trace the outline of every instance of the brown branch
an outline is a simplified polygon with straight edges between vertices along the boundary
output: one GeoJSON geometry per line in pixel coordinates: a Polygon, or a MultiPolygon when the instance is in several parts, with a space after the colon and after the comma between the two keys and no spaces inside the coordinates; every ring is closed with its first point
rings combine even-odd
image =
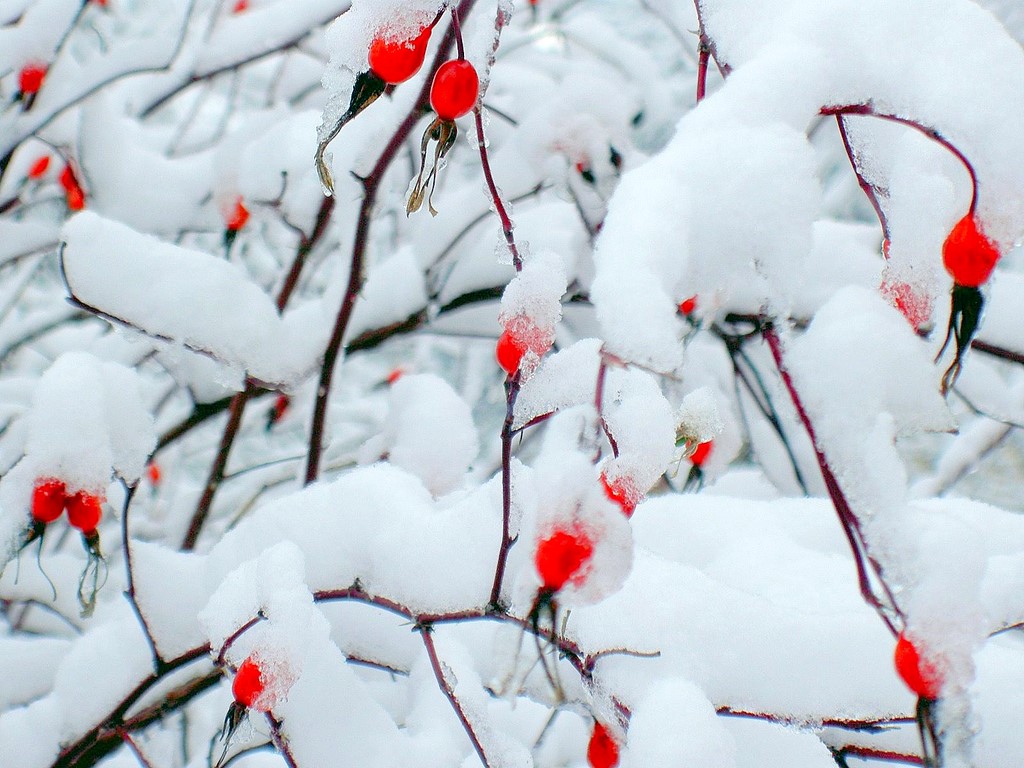
{"type": "Polygon", "coordinates": [[[443,671],[432,636],[432,629],[428,626],[420,627],[420,634],[429,658],[437,683],[453,708],[483,765],[487,768],[491,765],[485,751],[456,694],[443,671]]]}
{"type": "MultiPolygon", "coordinates": [[[[362,180],[364,193],[357,219],[357,226],[350,259],[349,280],[323,358],[311,426],[305,480],[307,485],[315,481],[319,475],[327,413],[334,372],[357,298],[364,280],[364,266],[376,196],[385,174],[421,117],[423,107],[427,104],[432,78],[427,77],[413,106],[399,126],[378,158],[369,176],[362,180]]],[[[431,66],[431,72],[435,72],[448,56],[454,42],[453,28],[449,26],[431,66]]],[[[456,11],[463,16],[474,6],[475,0],[461,0],[456,11]]]]}

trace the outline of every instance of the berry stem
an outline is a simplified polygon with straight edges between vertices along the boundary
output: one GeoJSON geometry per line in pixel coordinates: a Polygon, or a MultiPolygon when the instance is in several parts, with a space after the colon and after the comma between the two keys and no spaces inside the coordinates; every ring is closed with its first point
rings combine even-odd
{"type": "Polygon", "coordinates": [[[460,23],[458,9],[454,6],[451,7],[452,27],[454,33],[457,49],[457,56],[458,60],[465,60],[464,43],[460,23]]]}

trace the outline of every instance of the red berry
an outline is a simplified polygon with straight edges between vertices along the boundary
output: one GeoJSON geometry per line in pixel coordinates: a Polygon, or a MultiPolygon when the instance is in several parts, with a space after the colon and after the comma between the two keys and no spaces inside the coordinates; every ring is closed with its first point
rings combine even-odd
{"type": "Polygon", "coordinates": [[[250,217],[250,212],[244,204],[242,198],[238,197],[235,202],[234,207],[226,214],[225,219],[226,229],[232,232],[236,232],[244,228],[250,217]]]}
{"type": "Polygon", "coordinates": [[[44,175],[48,169],[50,164],[50,157],[47,155],[43,155],[35,161],[28,171],[27,175],[29,179],[38,179],[44,175]]]}
{"type": "Polygon", "coordinates": [[[1000,257],[1000,253],[995,243],[986,237],[981,231],[976,220],[972,214],[967,214],[955,225],[947,237],[943,245],[943,262],[947,271],[958,285],[969,287],[977,287],[987,281],[1000,257]]]}
{"type": "Polygon", "coordinates": [[[479,81],[477,73],[472,64],[465,59],[447,61],[437,70],[432,83],[430,94],[430,104],[441,120],[453,120],[467,114],[476,105],[479,89],[479,81]]]}
{"type": "Polygon", "coordinates": [[[388,385],[393,385],[405,374],[405,370],[400,366],[395,368],[386,376],[386,381],[388,385]]]}
{"type": "Polygon", "coordinates": [[[40,90],[47,72],[47,68],[45,64],[34,62],[25,65],[19,73],[19,90],[24,95],[29,95],[37,93],[40,90]]]}
{"type": "Polygon", "coordinates": [[[232,13],[239,14],[244,12],[249,9],[249,5],[248,0],[237,0],[232,9],[232,13]]]}
{"type": "Polygon", "coordinates": [[[593,552],[593,545],[587,536],[579,530],[569,531],[557,530],[547,538],[540,541],[535,554],[535,565],[544,589],[558,591],[571,579],[578,581],[583,575],[580,570],[590,558],[593,552]]]}
{"type": "Polygon", "coordinates": [[[275,423],[281,419],[288,409],[290,405],[290,397],[287,395],[282,393],[277,396],[274,403],[271,417],[273,422],[275,423]]]}
{"type": "Polygon", "coordinates": [[[160,483],[162,476],[162,472],[158,464],[154,463],[150,463],[147,468],[147,476],[151,484],[155,487],[160,483]]]}
{"type": "Polygon", "coordinates": [[[631,479],[627,477],[620,477],[615,480],[609,481],[606,475],[602,472],[600,479],[606,495],[611,501],[619,505],[625,515],[631,517],[639,500],[640,495],[631,479]]]}
{"type": "Polygon", "coordinates": [[[596,722],[588,745],[587,756],[590,768],[613,768],[619,764],[619,746],[607,729],[600,722],[596,722]]]}
{"type": "Polygon", "coordinates": [[[269,711],[264,702],[259,701],[265,690],[265,680],[262,672],[257,663],[250,657],[240,665],[235,675],[232,686],[233,695],[236,701],[247,708],[262,711],[269,711]]]}
{"type": "Polygon", "coordinates": [[[79,211],[85,209],[85,197],[84,193],[80,187],[75,187],[75,188],[68,190],[66,194],[66,200],[68,208],[73,211],[79,211]]]}
{"type": "Polygon", "coordinates": [[[96,530],[102,516],[102,498],[98,495],[83,491],[78,491],[67,498],[67,507],[69,522],[71,526],[85,533],[90,533],[96,530]]]}
{"type": "Polygon", "coordinates": [[[926,660],[922,660],[917,649],[911,640],[901,633],[896,644],[894,655],[894,661],[896,670],[907,686],[918,696],[929,699],[934,699],[938,698],[941,686],[941,680],[935,667],[926,660]]]}
{"type": "Polygon", "coordinates": [[[70,164],[67,164],[63,169],[58,179],[60,184],[66,191],[79,186],[73,170],[70,164]]]}
{"type": "Polygon", "coordinates": [[[47,525],[57,520],[64,511],[66,491],[65,485],[61,480],[51,478],[37,481],[33,491],[31,506],[31,513],[34,519],[47,525]]]}
{"type": "Polygon", "coordinates": [[[693,295],[679,304],[679,311],[684,315],[690,315],[697,309],[697,296],[693,295]]]}
{"type": "Polygon", "coordinates": [[[383,35],[375,37],[370,46],[368,57],[370,68],[384,82],[390,84],[399,84],[413,77],[423,64],[431,31],[431,27],[423,27],[414,38],[401,40],[383,35]]]}
{"type": "Polygon", "coordinates": [[[510,376],[514,375],[518,369],[527,349],[524,345],[520,344],[510,331],[505,330],[499,338],[496,347],[496,354],[497,360],[502,369],[510,376]]]}
{"type": "Polygon", "coordinates": [[[700,467],[705,463],[713,447],[713,441],[708,441],[698,444],[690,458],[691,463],[695,466],[700,467]]]}

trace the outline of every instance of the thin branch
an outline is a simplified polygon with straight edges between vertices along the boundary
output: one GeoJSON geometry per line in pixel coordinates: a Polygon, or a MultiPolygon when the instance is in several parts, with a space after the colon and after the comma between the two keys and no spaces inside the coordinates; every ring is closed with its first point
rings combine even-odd
{"type": "Polygon", "coordinates": [[[432,636],[432,629],[428,626],[420,627],[420,634],[438,684],[444,694],[449,701],[469,738],[476,752],[485,768],[490,768],[491,764],[477,735],[452,687],[443,671],[432,636]]]}
{"type": "Polygon", "coordinates": [[[788,392],[799,417],[813,444],[821,473],[841,525],[849,543],[857,570],[859,587],[864,600],[874,608],[894,637],[898,635],[899,631],[890,615],[890,611],[902,619],[902,614],[885,581],[880,567],[868,554],[860,528],[860,524],[839,484],[823,451],[818,442],[813,425],[784,363],[781,343],[775,329],[769,325],[763,328],[763,335],[770,349],[781,378],[788,392]],[[887,607],[874,592],[868,570],[870,563],[891,604],[887,607]]]}
{"type": "MultiPolygon", "coordinates": [[[[315,481],[319,475],[327,413],[334,372],[356,301],[364,280],[364,267],[374,206],[379,187],[387,171],[415,126],[420,120],[422,107],[428,103],[431,78],[427,77],[424,82],[416,101],[381,153],[370,174],[363,181],[364,193],[357,219],[357,226],[350,259],[349,280],[323,358],[311,426],[305,480],[307,485],[315,481]]],[[[454,30],[450,25],[432,63],[431,71],[436,71],[448,56],[454,43],[454,30]]],[[[476,0],[462,0],[454,10],[464,16],[473,6],[476,0]]]]}

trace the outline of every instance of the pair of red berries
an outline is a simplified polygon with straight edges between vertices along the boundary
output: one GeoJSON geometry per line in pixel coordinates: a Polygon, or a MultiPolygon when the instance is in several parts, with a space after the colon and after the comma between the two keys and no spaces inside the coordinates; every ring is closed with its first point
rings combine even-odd
{"type": "Polygon", "coordinates": [[[44,525],[56,522],[66,508],[70,525],[86,534],[94,533],[102,517],[102,499],[100,495],[81,490],[69,495],[65,483],[59,479],[49,478],[37,481],[32,494],[31,513],[34,520],[44,525]]]}
{"type": "MultiPolygon", "coordinates": [[[[371,71],[387,84],[396,85],[408,80],[418,72],[424,61],[432,27],[424,26],[414,38],[401,40],[385,35],[378,36],[372,41],[368,54],[368,59],[371,71]]],[[[435,74],[430,91],[430,104],[441,120],[452,121],[468,113],[476,105],[479,89],[479,79],[473,64],[461,58],[443,63],[435,74]]]]}
{"type": "Polygon", "coordinates": [[[66,201],[69,209],[73,211],[79,211],[85,208],[85,193],[71,165],[69,164],[64,167],[59,177],[59,182],[61,186],[65,191],[66,201]]]}

